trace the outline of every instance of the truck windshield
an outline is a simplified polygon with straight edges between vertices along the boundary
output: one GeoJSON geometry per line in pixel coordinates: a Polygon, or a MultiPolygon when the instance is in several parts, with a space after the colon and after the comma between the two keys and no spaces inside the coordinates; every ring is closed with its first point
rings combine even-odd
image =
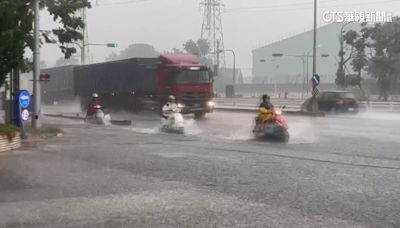
{"type": "Polygon", "coordinates": [[[211,78],[208,71],[202,70],[184,70],[179,73],[175,75],[175,83],[178,84],[207,84],[211,83],[211,78]]]}

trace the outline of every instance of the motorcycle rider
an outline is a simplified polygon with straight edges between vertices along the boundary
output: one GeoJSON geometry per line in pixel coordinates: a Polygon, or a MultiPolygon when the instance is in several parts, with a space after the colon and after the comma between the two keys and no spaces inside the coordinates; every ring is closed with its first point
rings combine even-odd
{"type": "Polygon", "coordinates": [[[99,105],[101,106],[98,96],[97,92],[92,94],[92,99],[89,104],[87,108],[86,119],[92,117],[96,114],[96,106],[99,105]]]}
{"type": "Polygon", "coordinates": [[[259,105],[258,111],[257,112],[258,114],[256,118],[256,122],[257,126],[259,124],[273,120],[275,117],[274,110],[273,112],[274,107],[270,101],[270,96],[266,94],[265,93],[262,97],[262,101],[259,105]]]}
{"type": "Polygon", "coordinates": [[[169,119],[168,118],[173,111],[173,110],[178,108],[178,105],[177,105],[175,96],[171,95],[168,98],[168,102],[163,106],[162,111],[162,115],[165,119],[169,119]]]}
{"type": "Polygon", "coordinates": [[[274,107],[270,101],[270,96],[266,94],[265,93],[262,97],[262,101],[259,106],[259,108],[264,108],[268,110],[272,110],[274,107]]]}

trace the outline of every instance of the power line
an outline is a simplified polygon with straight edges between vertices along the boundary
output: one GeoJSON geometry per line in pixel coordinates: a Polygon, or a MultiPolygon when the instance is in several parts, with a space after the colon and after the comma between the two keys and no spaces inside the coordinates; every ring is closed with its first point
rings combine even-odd
{"type": "MultiPolygon", "coordinates": [[[[302,2],[304,3],[284,4],[270,6],[252,7],[240,8],[236,8],[226,9],[227,14],[228,13],[241,12],[255,12],[276,11],[283,11],[304,10],[311,10],[310,6],[309,5],[313,3],[311,2],[302,2]],[[290,7],[292,6],[299,6],[297,7],[290,7]]],[[[337,0],[328,0],[326,1],[321,1],[321,4],[325,4],[325,6],[319,8],[326,9],[327,9],[331,7],[339,7],[357,5],[376,5],[384,3],[392,3],[399,2],[399,0],[389,0],[377,2],[378,1],[370,2],[366,2],[352,3],[336,5],[327,5],[327,3],[332,2],[337,0]]]]}
{"type": "Polygon", "coordinates": [[[99,0],[96,3],[96,7],[112,6],[117,5],[123,5],[139,3],[144,2],[153,1],[151,0],[130,0],[117,2],[109,3],[101,3],[101,1],[99,0]]]}
{"type": "MultiPolygon", "coordinates": [[[[245,7],[231,8],[227,10],[240,10],[253,9],[274,8],[288,7],[295,6],[300,6],[311,5],[314,3],[311,1],[306,1],[308,2],[303,2],[291,3],[281,4],[265,6],[259,6],[245,7]]],[[[320,3],[322,3],[335,2],[339,0],[326,0],[324,1],[320,1],[320,3]]]]}

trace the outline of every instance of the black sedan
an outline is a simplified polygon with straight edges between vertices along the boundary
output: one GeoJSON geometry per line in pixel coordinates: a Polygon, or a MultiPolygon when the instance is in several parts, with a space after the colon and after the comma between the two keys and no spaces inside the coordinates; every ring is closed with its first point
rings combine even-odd
{"type": "MultiPolygon", "coordinates": [[[[359,109],[359,106],[355,97],[353,93],[346,91],[322,91],[317,97],[318,106],[319,110],[324,112],[347,113],[357,113],[359,109]]],[[[303,111],[311,111],[311,106],[310,99],[308,99],[302,104],[301,109],[303,111]]]]}

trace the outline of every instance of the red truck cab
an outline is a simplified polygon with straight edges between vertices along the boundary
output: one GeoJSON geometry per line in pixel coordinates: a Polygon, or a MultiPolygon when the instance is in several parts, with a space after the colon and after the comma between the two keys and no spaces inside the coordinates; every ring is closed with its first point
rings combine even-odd
{"type": "Polygon", "coordinates": [[[213,77],[212,73],[208,67],[199,63],[197,57],[190,55],[161,55],[160,60],[161,66],[156,77],[156,85],[159,92],[160,102],[161,105],[165,104],[169,95],[174,95],[179,103],[184,105],[183,112],[184,114],[193,113],[197,117],[203,117],[206,113],[213,112],[214,108],[213,77]]]}

